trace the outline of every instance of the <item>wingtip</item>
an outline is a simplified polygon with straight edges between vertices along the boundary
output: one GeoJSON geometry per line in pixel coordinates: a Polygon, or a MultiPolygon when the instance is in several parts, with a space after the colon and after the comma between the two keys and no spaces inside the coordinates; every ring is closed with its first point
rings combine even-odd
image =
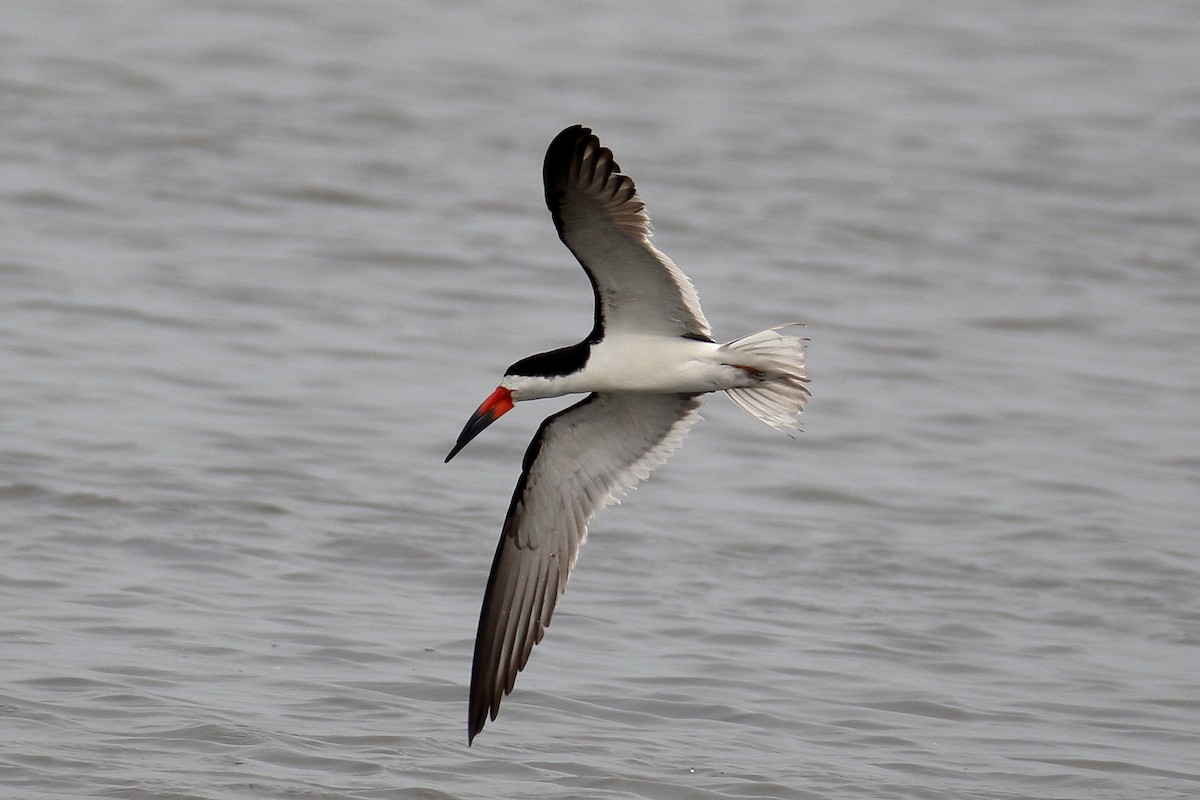
{"type": "Polygon", "coordinates": [[[579,123],[575,123],[564,128],[554,139],[571,138],[576,138],[579,136],[590,136],[593,132],[591,129],[579,123]]]}
{"type": "Polygon", "coordinates": [[[576,152],[579,148],[579,143],[595,137],[593,130],[578,123],[565,128],[554,137],[547,149],[543,165],[543,177],[547,202],[552,211],[555,207],[554,188],[561,179],[563,173],[575,158],[576,152]]]}
{"type": "Polygon", "coordinates": [[[581,124],[575,124],[563,128],[553,139],[548,148],[548,153],[559,153],[568,154],[575,149],[576,143],[594,136],[593,130],[581,124]]]}
{"type": "Polygon", "coordinates": [[[470,708],[468,719],[468,747],[472,746],[474,738],[483,730],[487,720],[486,712],[481,719],[478,716],[475,708],[470,708]]]}
{"type": "Polygon", "coordinates": [[[468,746],[470,747],[474,739],[484,728],[488,720],[488,707],[480,696],[476,678],[476,672],[473,666],[469,700],[468,705],[468,746]]]}

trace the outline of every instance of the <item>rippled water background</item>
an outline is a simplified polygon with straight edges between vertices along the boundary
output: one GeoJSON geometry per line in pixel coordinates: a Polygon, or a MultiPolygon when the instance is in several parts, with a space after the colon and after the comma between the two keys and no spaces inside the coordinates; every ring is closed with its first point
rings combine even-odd
{"type": "Polygon", "coordinates": [[[6,4],[0,52],[0,796],[18,798],[1187,798],[1200,792],[1200,61],[1200,19],[1192,2],[664,3],[104,2],[6,4]],[[643,189],[664,248],[694,278],[718,336],[728,338],[784,321],[808,322],[814,395],[803,436],[790,442],[714,396],[682,451],[624,504],[600,517],[554,625],[495,723],[466,748],[466,680],[479,600],[524,443],[555,401],[519,408],[447,467],[440,463],[467,416],[517,357],[575,341],[591,324],[587,282],[556,238],[541,199],[540,162],[550,137],[573,121],[592,125],[643,189]]]}

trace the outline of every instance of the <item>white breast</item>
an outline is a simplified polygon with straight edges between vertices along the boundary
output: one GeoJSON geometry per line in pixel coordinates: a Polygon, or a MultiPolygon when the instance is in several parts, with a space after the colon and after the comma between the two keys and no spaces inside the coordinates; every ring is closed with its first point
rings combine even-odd
{"type": "Polygon", "coordinates": [[[514,397],[528,399],[586,392],[641,392],[671,394],[689,394],[710,392],[748,385],[753,380],[745,371],[721,362],[718,357],[719,344],[682,338],[639,334],[610,333],[603,341],[592,346],[590,356],[583,370],[573,374],[546,379],[535,379],[537,385],[527,385],[514,390],[514,397]]]}

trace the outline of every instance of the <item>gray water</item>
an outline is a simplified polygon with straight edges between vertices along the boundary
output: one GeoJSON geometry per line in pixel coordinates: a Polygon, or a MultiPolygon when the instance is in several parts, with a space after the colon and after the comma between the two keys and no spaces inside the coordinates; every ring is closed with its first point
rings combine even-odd
{"type": "Polygon", "coordinates": [[[0,46],[0,796],[16,798],[1186,798],[1200,793],[1200,20],[1193,2],[621,3],[48,0],[4,5],[0,46]],[[807,321],[814,395],[802,436],[790,441],[714,396],[681,452],[623,505],[601,515],[554,623],[496,722],[466,748],[466,684],[479,600],[525,442],[557,400],[520,407],[447,466],[441,462],[466,418],[514,359],[577,340],[592,323],[588,282],[556,237],[541,198],[540,161],[551,136],[574,121],[593,126],[642,189],[663,247],[694,279],[717,335],[726,339],[781,322],[807,321]]]}

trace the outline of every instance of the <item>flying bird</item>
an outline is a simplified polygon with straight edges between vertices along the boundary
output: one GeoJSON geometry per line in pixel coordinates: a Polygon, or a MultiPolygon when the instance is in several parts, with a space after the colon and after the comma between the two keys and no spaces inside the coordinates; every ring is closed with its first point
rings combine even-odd
{"type": "Polygon", "coordinates": [[[634,185],[590,129],[577,124],[562,131],[548,146],[543,171],[545,198],[560,238],[586,271],[595,296],[594,323],[588,337],[576,344],[525,358],[508,367],[499,385],[469,418],[446,462],[518,402],[585,392],[586,398],[544,420],[526,451],[485,590],[475,646],[470,689],[468,743],[492,720],[546,629],[584,541],[591,516],[645,478],[675,450],[696,420],[705,393],[724,391],[734,403],[768,425],[787,433],[796,432],[809,393],[804,338],[782,332],[793,325],[779,326],[723,343],[714,341],[691,280],[652,243],[649,217],[634,185]]]}

